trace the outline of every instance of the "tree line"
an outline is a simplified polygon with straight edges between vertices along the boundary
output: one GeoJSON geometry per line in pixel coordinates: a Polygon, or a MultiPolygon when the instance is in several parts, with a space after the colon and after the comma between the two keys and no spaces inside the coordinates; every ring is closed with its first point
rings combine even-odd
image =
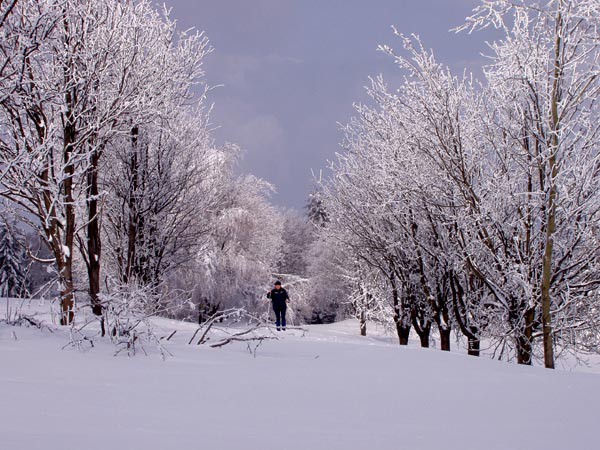
{"type": "Polygon", "coordinates": [[[555,359],[564,351],[598,351],[599,321],[600,118],[598,100],[600,89],[600,3],[596,0],[526,2],[498,1],[482,3],[460,29],[475,33],[484,27],[495,27],[502,37],[488,44],[487,63],[479,80],[470,73],[455,74],[435,58],[416,36],[407,37],[396,31],[401,43],[400,53],[385,45],[379,48],[393,59],[404,76],[399,86],[389,87],[381,76],[371,79],[368,104],[356,104],[356,115],[344,128],[343,149],[331,164],[332,176],[321,182],[319,194],[323,220],[322,236],[333,247],[338,247],[339,274],[350,282],[356,315],[365,323],[369,317],[393,324],[401,344],[406,344],[411,329],[417,333],[423,346],[428,347],[433,328],[438,332],[442,350],[450,350],[452,331],[465,338],[469,354],[479,355],[484,341],[496,357],[515,358],[520,364],[531,364],[538,356],[549,369],[554,367],[555,359]]]}
{"type": "Polygon", "coordinates": [[[450,350],[453,335],[465,341],[468,353],[477,356],[483,351],[527,365],[539,359],[549,368],[564,351],[598,352],[600,171],[598,95],[600,91],[599,0],[507,1],[483,2],[459,31],[475,33],[482,28],[495,27],[502,37],[489,44],[483,76],[451,73],[417,37],[396,33],[402,45],[399,52],[385,45],[379,49],[391,57],[404,77],[393,88],[380,76],[370,79],[368,104],[355,104],[355,116],[343,129],[342,149],[330,164],[331,176],[321,179],[308,200],[307,218],[292,212],[277,211],[268,198],[275,187],[255,177],[235,173],[241,152],[235,144],[215,145],[211,131],[209,93],[203,66],[212,49],[204,33],[178,31],[175,21],[149,1],[13,0],[0,2],[0,189],[2,216],[0,246],[2,295],[30,295],[30,286],[18,279],[25,260],[50,267],[58,286],[61,324],[72,324],[76,312],[88,307],[103,327],[124,311],[164,315],[201,321],[233,306],[265,312],[264,290],[274,276],[290,287],[298,320],[320,322],[355,314],[365,335],[369,321],[392,326],[404,346],[413,330],[426,348],[436,332],[442,350],[450,350]],[[25,222],[44,245],[15,246],[25,222]]]}
{"type": "MultiPolygon", "coordinates": [[[[79,309],[89,307],[101,322],[104,334],[104,318],[115,299],[115,293],[138,292],[137,297],[152,297],[145,305],[160,313],[169,302],[169,314],[195,315],[203,303],[209,309],[226,307],[225,302],[241,302],[261,290],[275,268],[277,248],[281,243],[282,221],[265,219],[274,211],[268,200],[273,187],[259,178],[235,174],[240,152],[235,144],[215,145],[211,132],[209,90],[202,65],[212,49],[204,33],[178,30],[168,11],[157,9],[151,1],[17,0],[0,2],[0,192],[4,224],[15,223],[10,234],[2,227],[6,248],[15,248],[13,237],[25,229],[37,233],[48,251],[28,251],[29,259],[48,266],[58,284],[61,325],[73,323],[77,296],[81,298],[79,309]]],[[[10,294],[22,294],[12,283],[10,294]]]]}

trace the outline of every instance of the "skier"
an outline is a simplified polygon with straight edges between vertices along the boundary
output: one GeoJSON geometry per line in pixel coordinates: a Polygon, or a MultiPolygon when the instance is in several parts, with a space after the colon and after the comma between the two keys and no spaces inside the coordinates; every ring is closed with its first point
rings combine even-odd
{"type": "Polygon", "coordinates": [[[287,292],[282,286],[280,281],[276,281],[273,289],[267,293],[267,298],[272,300],[272,304],[276,317],[276,325],[277,331],[286,330],[286,315],[287,303],[289,303],[289,297],[287,292]]]}

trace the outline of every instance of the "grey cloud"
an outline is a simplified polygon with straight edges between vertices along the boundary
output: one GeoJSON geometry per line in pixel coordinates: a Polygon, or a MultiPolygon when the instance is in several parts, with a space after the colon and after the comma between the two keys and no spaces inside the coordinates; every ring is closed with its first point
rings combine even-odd
{"type": "Polygon", "coordinates": [[[245,151],[245,160],[241,167],[275,184],[280,192],[273,200],[282,205],[299,207],[304,204],[311,184],[311,169],[320,170],[339,148],[340,135],[337,123],[348,121],[353,112],[352,102],[365,100],[364,87],[368,82],[368,77],[382,73],[393,88],[402,77],[391,59],[376,50],[379,44],[387,44],[398,49],[401,44],[391,31],[392,24],[405,34],[418,33],[425,45],[434,48],[437,58],[459,73],[465,68],[478,72],[484,60],[479,53],[486,51],[485,41],[494,33],[458,34],[448,31],[464,21],[479,0],[375,0],[203,0],[199,1],[167,0],[184,28],[192,26],[205,31],[216,49],[206,62],[208,84],[225,86],[212,91],[211,98],[215,103],[213,121],[221,126],[216,133],[217,141],[236,141],[245,151]]]}

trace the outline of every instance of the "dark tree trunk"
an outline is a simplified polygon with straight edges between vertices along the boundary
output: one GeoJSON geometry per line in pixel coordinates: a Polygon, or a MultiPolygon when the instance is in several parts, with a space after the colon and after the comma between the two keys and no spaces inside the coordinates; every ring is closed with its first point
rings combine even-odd
{"type": "Polygon", "coordinates": [[[452,273],[446,271],[442,281],[438,286],[437,301],[432,301],[431,306],[434,312],[434,319],[438,327],[440,338],[440,347],[442,351],[451,351],[451,333],[452,329],[451,325],[449,307],[450,300],[447,297],[451,295],[452,289],[450,288],[452,273]]]}
{"type": "Polygon", "coordinates": [[[399,339],[399,344],[402,345],[408,345],[409,338],[411,326],[403,326],[399,324],[397,324],[397,331],[399,339]]]}
{"type": "Polygon", "coordinates": [[[198,305],[198,324],[201,325],[206,321],[203,305],[204,304],[200,303],[198,305]]]}
{"type": "Polygon", "coordinates": [[[61,242],[59,226],[54,230],[56,234],[56,243],[55,254],[59,266],[61,286],[61,325],[70,325],[74,319],[74,290],[72,261],[75,235],[75,203],[73,194],[75,170],[73,162],[73,145],[76,139],[76,129],[74,119],[73,105],[76,103],[75,92],[70,90],[64,95],[67,107],[66,118],[63,133],[63,159],[65,175],[62,185],[62,196],[64,203],[65,213],[64,236],[64,248],[61,242]]]}
{"type": "Polygon", "coordinates": [[[452,329],[448,328],[439,327],[440,339],[441,350],[446,351],[450,351],[451,349],[451,330],[452,329]]]}
{"type": "Polygon", "coordinates": [[[419,333],[419,337],[421,345],[421,347],[425,348],[429,348],[430,333],[430,329],[429,329],[425,332],[419,333]]]}
{"type": "Polygon", "coordinates": [[[105,336],[105,330],[104,321],[102,317],[103,313],[102,303],[99,297],[101,280],[101,267],[100,263],[101,257],[100,214],[98,205],[99,201],[98,174],[98,167],[100,156],[99,150],[94,150],[90,159],[90,166],[87,172],[87,200],[88,214],[87,237],[87,249],[88,259],[87,264],[89,284],[89,293],[92,310],[95,315],[100,317],[101,327],[101,335],[105,336]]]}
{"type": "Polygon", "coordinates": [[[454,316],[458,324],[461,331],[468,339],[468,354],[472,356],[480,356],[480,348],[479,329],[472,325],[468,325],[468,311],[463,298],[464,294],[464,290],[460,283],[458,278],[455,274],[451,274],[450,279],[450,287],[452,295],[454,316]]]}
{"type": "Polygon", "coordinates": [[[528,365],[532,365],[532,345],[530,340],[522,336],[517,339],[517,360],[518,364],[528,365]]]}
{"type": "Polygon", "coordinates": [[[480,357],[480,340],[472,337],[468,337],[468,355],[480,357]]]}
{"type": "Polygon", "coordinates": [[[74,319],[74,287],[73,278],[72,255],[74,246],[75,220],[72,191],[72,174],[74,170],[72,166],[66,168],[67,173],[70,173],[69,177],[63,184],[65,202],[68,204],[65,207],[65,216],[66,220],[65,233],[65,240],[64,249],[61,244],[54,252],[57,257],[57,261],[63,261],[59,263],[61,287],[61,325],[70,325],[74,319]]]}
{"type": "Polygon", "coordinates": [[[392,282],[392,295],[394,310],[394,322],[395,322],[400,345],[408,345],[408,341],[411,327],[410,320],[406,318],[402,307],[401,306],[397,289],[396,289],[393,280],[392,282]]]}
{"type": "Polygon", "coordinates": [[[365,310],[361,312],[360,323],[360,332],[361,336],[366,336],[367,334],[367,323],[365,310]]]}
{"type": "Polygon", "coordinates": [[[429,348],[430,342],[431,322],[419,320],[417,316],[417,313],[413,313],[413,327],[416,332],[419,336],[421,347],[425,348],[429,348]]]}
{"type": "Polygon", "coordinates": [[[138,233],[139,227],[137,209],[138,211],[137,198],[139,183],[138,134],[139,136],[139,128],[135,125],[131,131],[131,154],[129,162],[129,174],[131,178],[130,186],[128,194],[128,208],[127,237],[127,246],[125,270],[122,276],[122,281],[127,284],[135,271],[136,249],[139,238],[138,233]]]}
{"type": "Polygon", "coordinates": [[[203,299],[198,305],[198,322],[200,325],[208,320],[213,316],[219,311],[221,307],[220,303],[215,304],[211,304],[208,299],[203,299]]]}
{"type": "Polygon", "coordinates": [[[530,308],[525,313],[523,317],[525,324],[524,329],[520,333],[516,340],[517,350],[517,363],[525,365],[532,365],[533,332],[535,316],[535,308],[530,308]]]}

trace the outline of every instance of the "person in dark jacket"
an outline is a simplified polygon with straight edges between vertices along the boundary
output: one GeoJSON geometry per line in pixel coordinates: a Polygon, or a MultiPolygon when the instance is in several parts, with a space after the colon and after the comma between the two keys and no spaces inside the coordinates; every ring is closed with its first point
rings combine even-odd
{"type": "Polygon", "coordinates": [[[285,332],[286,328],[286,315],[287,303],[289,303],[289,297],[287,292],[282,286],[280,281],[277,281],[273,290],[269,291],[267,294],[267,298],[271,299],[273,308],[276,318],[276,327],[279,332],[282,328],[285,332]]]}

